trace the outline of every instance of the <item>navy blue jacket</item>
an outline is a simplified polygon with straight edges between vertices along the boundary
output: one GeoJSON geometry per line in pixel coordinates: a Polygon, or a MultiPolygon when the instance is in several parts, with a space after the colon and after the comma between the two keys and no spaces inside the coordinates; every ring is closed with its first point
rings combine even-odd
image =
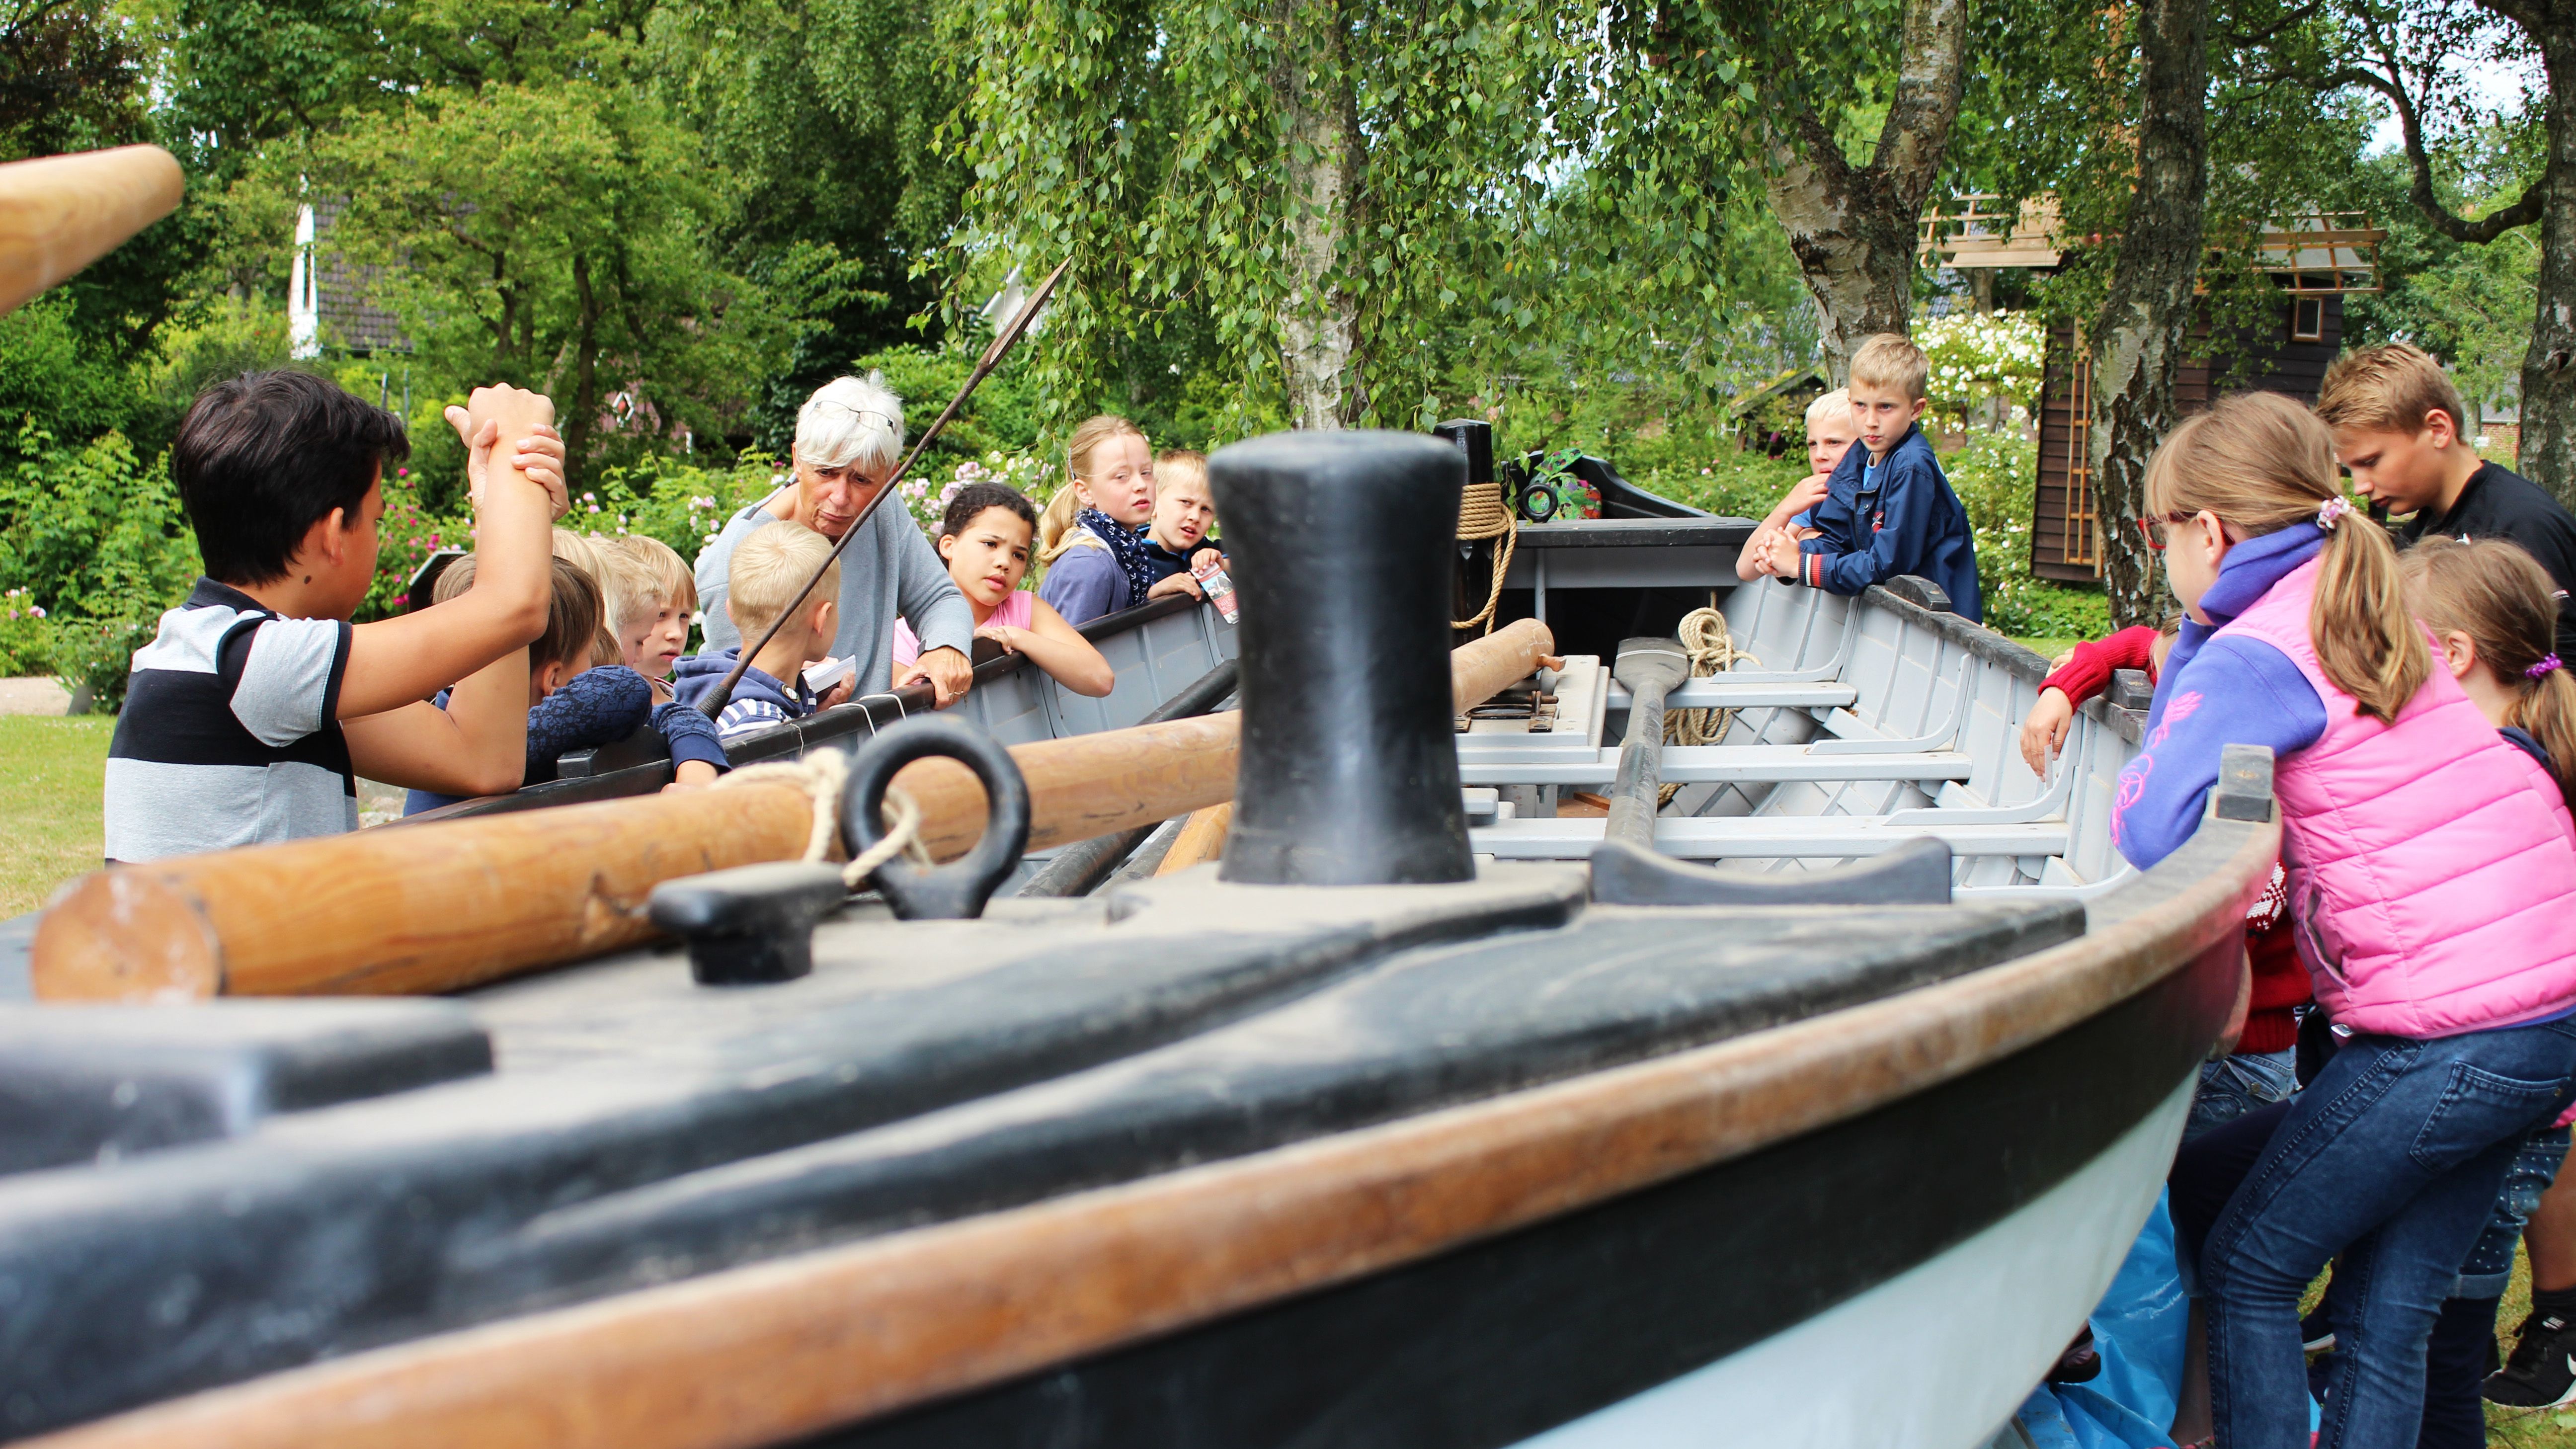
{"type": "Polygon", "coordinates": [[[1920,430],[1911,427],[1877,468],[1869,468],[1867,446],[1855,442],[1830,477],[1827,497],[1811,511],[1819,536],[1802,542],[1802,583],[1853,596],[1902,573],[1927,578],[1947,592],[1958,616],[1982,623],[1982,604],[1969,519],[1920,430]]]}
{"type": "MultiPolygon", "coordinates": [[[[692,708],[676,703],[652,706],[649,684],[632,668],[618,665],[588,669],[529,710],[526,743],[527,768],[523,783],[532,785],[556,779],[557,760],[561,754],[623,740],[649,721],[665,737],[675,764],[694,759],[710,763],[720,772],[730,768],[713,724],[692,708]]],[[[418,789],[407,792],[406,817],[467,798],[418,789]]],[[[450,692],[442,690],[433,701],[443,708],[450,692]]]]}

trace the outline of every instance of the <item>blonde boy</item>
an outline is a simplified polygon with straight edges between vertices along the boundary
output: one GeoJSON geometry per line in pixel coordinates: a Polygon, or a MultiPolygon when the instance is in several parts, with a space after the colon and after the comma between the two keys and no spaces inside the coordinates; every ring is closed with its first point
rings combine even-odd
{"type": "Polygon", "coordinates": [[[2414,515],[2398,532],[2401,547],[2427,536],[2506,539],[2530,553],[2551,576],[2560,595],[2557,653],[2576,660],[2576,616],[2571,616],[2568,594],[2576,585],[2576,518],[2539,486],[2501,466],[2481,460],[2470,441],[2475,431],[2456,388],[2434,357],[2401,342],[2362,349],[2340,356],[2325,373],[2315,412],[2334,434],[2338,460],[2351,474],[2356,490],[2397,515],[2414,515]]]}
{"type": "Polygon", "coordinates": [[[1766,565],[1775,536],[1784,532],[1794,541],[1814,536],[1805,514],[1824,498],[1830,475],[1857,437],[1847,389],[1836,389],[1813,399],[1804,413],[1810,476],[1789,490],[1744,545],[1737,564],[1738,578],[1749,581],[1768,572],[1766,565]]]}
{"type": "Polygon", "coordinates": [[[607,575],[608,625],[624,663],[655,683],[660,694],[678,658],[685,650],[697,603],[694,581],[687,563],[661,541],[642,535],[618,535],[595,540],[607,575]]]}
{"type": "Polygon", "coordinates": [[[1878,334],[1852,355],[1848,391],[1856,441],[1829,476],[1824,496],[1808,513],[1816,532],[1801,540],[1774,533],[1761,572],[1842,594],[1855,594],[1900,575],[1919,575],[1944,590],[1960,618],[1983,621],[1970,521],[1916,423],[1927,406],[1928,358],[1900,334],[1878,334]]]}
{"type": "MultiPolygon", "coordinates": [[[[801,678],[804,667],[827,656],[838,624],[839,566],[834,562],[799,606],[796,601],[806,582],[831,555],[832,541],[801,524],[781,521],[753,530],[734,550],[729,563],[725,606],[731,622],[745,641],[757,641],[792,605],[795,611],[768,646],[756,653],[717,720],[719,737],[727,742],[814,713],[817,699],[801,678]]],[[[681,702],[693,703],[729,673],[743,645],[682,659],[674,683],[681,702]]]]}
{"type": "Polygon", "coordinates": [[[1153,502],[1147,525],[1145,558],[1156,580],[1145,596],[1150,599],[1177,592],[1204,597],[1190,570],[1200,558],[1219,554],[1219,547],[1206,539],[1217,518],[1208,481],[1205,455],[1191,450],[1173,448],[1156,456],[1153,467],[1153,502]]]}

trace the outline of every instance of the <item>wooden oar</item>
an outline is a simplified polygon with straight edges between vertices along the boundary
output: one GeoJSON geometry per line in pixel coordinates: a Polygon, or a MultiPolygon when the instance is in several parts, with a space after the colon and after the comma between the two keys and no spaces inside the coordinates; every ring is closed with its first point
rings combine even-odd
{"type": "MultiPolygon", "coordinates": [[[[747,784],[381,830],[111,868],[76,881],[39,922],[30,963],[37,996],[48,1000],[186,1000],[222,995],[402,994],[453,991],[651,939],[642,907],[654,884],[680,876],[799,855],[811,830],[814,802],[792,783],[747,784]]],[[[1232,797],[1240,715],[1228,713],[1014,747],[1033,799],[1032,850],[1171,818],[1232,797]]],[[[972,847],[988,813],[982,787],[964,766],[944,759],[917,762],[896,779],[923,809],[923,833],[934,855],[950,860],[972,847]]],[[[1461,709],[1528,675],[1554,646],[1545,625],[1526,620],[1455,651],[1452,682],[1461,709]]]]}
{"type": "Polygon", "coordinates": [[[182,198],[183,178],[177,161],[159,147],[140,145],[0,164],[0,313],[8,312],[75,273],[174,209],[182,198]]]}

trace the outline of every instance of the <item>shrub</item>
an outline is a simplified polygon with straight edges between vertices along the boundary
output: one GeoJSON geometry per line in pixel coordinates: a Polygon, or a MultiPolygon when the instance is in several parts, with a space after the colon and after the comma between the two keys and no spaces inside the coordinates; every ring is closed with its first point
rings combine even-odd
{"type": "Polygon", "coordinates": [[[53,626],[45,610],[22,588],[9,589],[0,600],[0,676],[17,677],[46,675],[53,671],[53,626]]]}
{"type": "Polygon", "coordinates": [[[154,638],[158,618],[61,620],[54,634],[54,671],[65,687],[76,693],[86,687],[91,695],[93,709],[107,714],[120,711],[126,695],[133,653],[154,638]]]}
{"type": "Polygon", "coordinates": [[[1969,515],[1975,538],[1979,579],[1987,627],[2012,637],[2098,638],[2111,631],[2107,597],[2099,591],[2034,578],[2030,565],[2030,533],[2034,506],[2036,444],[2016,433],[1979,433],[1942,462],[1969,515]]]}
{"type": "Polygon", "coordinates": [[[56,618],[151,619],[182,599],[199,569],[199,559],[163,459],[142,465],[123,436],[111,433],[77,449],[57,446],[51,436],[30,425],[20,433],[21,460],[0,473],[0,589],[19,589],[56,618]]]}

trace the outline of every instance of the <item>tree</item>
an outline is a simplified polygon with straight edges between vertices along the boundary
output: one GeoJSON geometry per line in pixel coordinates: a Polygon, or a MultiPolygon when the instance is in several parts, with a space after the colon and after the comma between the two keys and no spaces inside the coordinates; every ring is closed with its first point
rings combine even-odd
{"type": "Polygon", "coordinates": [[[711,264],[700,241],[715,204],[696,180],[687,143],[650,100],[630,88],[572,81],[428,93],[406,108],[368,114],[317,140],[306,157],[316,194],[348,198],[334,241],[356,265],[378,268],[383,297],[397,304],[434,389],[458,393],[473,382],[500,379],[554,393],[575,477],[597,462],[611,440],[630,449],[669,445],[691,430],[714,436],[748,403],[744,381],[758,372],[770,324],[755,298],[711,264]]]}
{"type": "Polygon", "coordinates": [[[1445,330],[1471,312],[1503,329],[1534,327],[1539,316],[1517,289],[1533,264],[1528,223],[1546,198],[1547,176],[1585,137],[1587,16],[1524,0],[1447,0],[1407,7],[1370,0],[1231,0],[1189,5],[1137,0],[966,0],[951,14],[968,98],[951,140],[976,177],[950,257],[960,275],[995,250],[1038,269],[1070,256],[1076,265],[1041,338],[1041,389],[1061,418],[1117,375],[1142,337],[1202,318],[1209,352],[1194,362],[1225,377],[1235,420],[1282,416],[1302,426],[1419,425],[1433,406],[1445,330]]]}
{"type": "Polygon", "coordinates": [[[1912,310],[1922,209],[1939,177],[1964,92],[1969,12],[1966,0],[1907,0],[1835,7],[1782,6],[1753,0],[1671,0],[1657,14],[1647,43],[1655,60],[1698,94],[1700,105],[1730,118],[1708,155],[1712,168],[1726,166],[1734,130],[1762,168],[1767,194],[1819,313],[1824,353],[1837,377],[1846,373],[1850,354],[1873,333],[1906,331],[1912,310]],[[1865,145],[1869,114],[1884,109],[1865,145]]]}
{"type": "Polygon", "coordinates": [[[654,11],[648,55],[653,89],[694,137],[723,208],[712,237],[716,256],[764,290],[787,322],[787,355],[761,388],[754,429],[759,445],[781,453],[792,437],[796,411],[815,386],[850,369],[854,358],[910,341],[938,342],[937,288],[915,269],[954,229],[969,173],[932,143],[932,132],[956,110],[960,97],[950,68],[943,66],[937,6],[930,0],[669,0],[654,11]]]}
{"type": "Polygon", "coordinates": [[[2321,84],[2365,87],[2394,106],[2413,176],[2409,200],[2436,230],[2458,244],[2485,245],[2537,221],[2540,233],[2534,314],[2520,372],[2521,470],[2564,501],[2576,506],[2576,0],[2414,0],[2402,7],[2375,0],[2343,0],[2347,65],[2323,74],[2321,84]],[[2515,199],[2474,217],[2460,215],[2445,201],[2436,174],[2444,144],[2476,130],[2480,121],[2456,72],[2462,61],[2484,58],[2510,64],[2538,57],[2543,92],[2523,99],[2523,110],[2539,112],[2543,141],[2538,172],[2515,199]]]}
{"type": "Polygon", "coordinates": [[[2193,293],[2205,259],[2204,209],[2210,179],[2206,106],[2210,17],[2207,0],[2140,0],[2132,7],[2139,60],[2140,122],[2137,129],[2136,176],[2109,287],[2091,328],[2092,408],[2087,443],[2098,517],[2114,521],[2102,527],[2103,574],[2115,621],[2125,626],[2155,614],[2156,582],[2147,548],[2122,521],[2144,517],[2145,466],[2154,448],[2179,420],[2173,391],[2193,317],[2193,293]]]}

